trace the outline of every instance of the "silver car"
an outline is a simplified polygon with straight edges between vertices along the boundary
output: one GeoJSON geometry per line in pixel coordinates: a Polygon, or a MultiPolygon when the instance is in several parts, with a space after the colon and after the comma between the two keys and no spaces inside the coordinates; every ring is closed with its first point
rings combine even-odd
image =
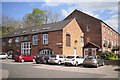
{"type": "Polygon", "coordinates": [[[65,57],[64,55],[54,54],[53,54],[49,57],[48,62],[48,63],[52,63],[59,64],[59,65],[64,63],[65,57]]]}
{"type": "Polygon", "coordinates": [[[99,56],[89,56],[85,58],[83,62],[83,65],[84,67],[89,66],[95,66],[96,68],[100,66],[101,64],[102,66],[105,65],[104,60],[105,59],[103,59],[99,56]]]}

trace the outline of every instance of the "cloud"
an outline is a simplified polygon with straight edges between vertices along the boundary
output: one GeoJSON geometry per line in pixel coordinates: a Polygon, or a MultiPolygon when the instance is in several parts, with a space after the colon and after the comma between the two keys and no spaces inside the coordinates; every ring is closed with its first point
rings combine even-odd
{"type": "Polygon", "coordinates": [[[118,15],[116,14],[117,15],[112,15],[110,19],[105,21],[109,26],[110,24],[110,28],[111,27],[117,31],[118,31],[118,15]]]}

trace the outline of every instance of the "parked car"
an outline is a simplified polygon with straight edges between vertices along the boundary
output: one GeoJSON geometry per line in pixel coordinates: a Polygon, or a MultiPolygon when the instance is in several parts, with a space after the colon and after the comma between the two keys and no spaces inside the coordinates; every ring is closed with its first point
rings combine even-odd
{"type": "Polygon", "coordinates": [[[69,65],[73,65],[77,66],[81,64],[83,64],[84,58],[80,56],[74,55],[72,56],[67,56],[65,60],[65,66],[69,65]]]}
{"type": "Polygon", "coordinates": [[[95,66],[96,68],[100,66],[101,64],[102,66],[105,65],[104,60],[104,59],[99,56],[89,56],[85,58],[83,62],[83,65],[84,67],[89,66],[95,66]]]}
{"type": "Polygon", "coordinates": [[[42,63],[46,63],[44,64],[48,63],[48,58],[49,60],[50,55],[43,54],[41,55],[37,55],[35,59],[35,60],[37,64],[42,63]]]}
{"type": "Polygon", "coordinates": [[[0,59],[7,59],[8,56],[7,53],[3,52],[0,52],[0,59]]]}
{"type": "Polygon", "coordinates": [[[20,54],[16,54],[14,57],[15,62],[21,62],[30,61],[34,61],[35,59],[36,58],[32,55],[20,54]]]}
{"type": "Polygon", "coordinates": [[[58,64],[61,65],[59,64],[64,64],[65,57],[66,56],[57,54],[53,54],[49,57],[48,62],[49,63],[53,63],[58,64]]]}

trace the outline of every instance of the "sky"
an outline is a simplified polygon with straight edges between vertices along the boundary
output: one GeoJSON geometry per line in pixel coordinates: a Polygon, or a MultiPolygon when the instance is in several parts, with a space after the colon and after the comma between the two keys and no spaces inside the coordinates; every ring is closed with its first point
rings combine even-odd
{"type": "Polygon", "coordinates": [[[118,31],[118,4],[117,0],[113,2],[112,0],[109,0],[109,2],[103,2],[106,0],[102,1],[98,0],[98,2],[92,1],[94,2],[88,2],[85,0],[83,1],[85,2],[81,2],[77,0],[73,1],[75,2],[68,0],[66,0],[57,2],[54,0],[45,0],[38,2],[40,1],[34,2],[29,0],[25,0],[27,1],[25,2],[18,0],[18,2],[15,2],[14,0],[10,2],[6,0],[2,2],[2,14],[16,19],[21,19],[26,15],[24,14],[31,13],[33,9],[34,8],[38,8],[44,10],[50,10],[56,13],[59,13],[60,14],[62,19],[63,19],[67,16],[73,11],[76,9],[88,14],[102,20],[112,27],[114,29],[117,31],[118,31]]]}

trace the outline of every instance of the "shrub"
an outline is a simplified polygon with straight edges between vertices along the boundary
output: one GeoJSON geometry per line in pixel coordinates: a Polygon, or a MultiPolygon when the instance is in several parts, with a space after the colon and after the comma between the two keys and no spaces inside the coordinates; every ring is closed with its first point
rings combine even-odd
{"type": "Polygon", "coordinates": [[[118,58],[118,54],[116,54],[112,52],[103,52],[101,56],[103,58],[106,60],[116,60],[118,58]]]}

